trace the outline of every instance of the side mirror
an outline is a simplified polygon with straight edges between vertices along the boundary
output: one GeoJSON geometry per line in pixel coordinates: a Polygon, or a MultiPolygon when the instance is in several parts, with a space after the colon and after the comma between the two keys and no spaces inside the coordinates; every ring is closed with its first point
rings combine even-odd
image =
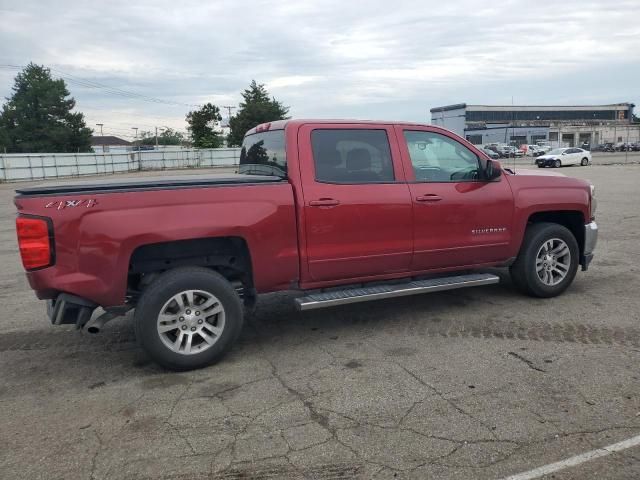
{"type": "Polygon", "coordinates": [[[485,172],[485,179],[488,181],[492,181],[500,177],[502,173],[500,163],[490,159],[486,161],[485,172]]]}

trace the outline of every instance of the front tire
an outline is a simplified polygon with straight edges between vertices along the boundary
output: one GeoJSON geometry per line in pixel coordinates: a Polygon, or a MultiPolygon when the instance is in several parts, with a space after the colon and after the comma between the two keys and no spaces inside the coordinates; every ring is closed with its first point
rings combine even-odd
{"type": "Polygon", "coordinates": [[[142,293],[135,312],[135,330],[137,340],[149,356],[160,365],[173,370],[190,370],[204,367],[219,361],[231,347],[241,332],[243,321],[243,312],[241,300],[233,287],[226,279],[216,272],[208,269],[196,267],[187,267],[168,271],[162,274],[142,293]]]}
{"type": "Polygon", "coordinates": [[[543,298],[553,297],[559,295],[567,289],[575,277],[579,262],[579,248],[576,240],[572,233],[564,226],[553,223],[536,223],[528,227],[518,256],[510,270],[513,282],[518,289],[528,295],[543,298]]]}
{"type": "Polygon", "coordinates": [[[588,158],[587,159],[586,157],[581,160],[581,166],[588,166],[589,163],[588,158]]]}
{"type": "Polygon", "coordinates": [[[559,160],[555,160],[554,165],[555,168],[560,168],[562,165],[561,161],[559,160]]]}

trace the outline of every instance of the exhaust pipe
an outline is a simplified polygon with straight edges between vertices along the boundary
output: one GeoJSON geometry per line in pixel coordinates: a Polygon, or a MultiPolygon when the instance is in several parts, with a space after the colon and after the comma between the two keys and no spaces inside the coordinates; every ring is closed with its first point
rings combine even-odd
{"type": "Polygon", "coordinates": [[[102,314],[97,317],[89,319],[81,328],[88,333],[93,334],[98,334],[102,329],[106,323],[117,317],[125,315],[125,314],[134,307],[131,305],[125,305],[121,307],[112,307],[102,314]]]}
{"type": "Polygon", "coordinates": [[[85,325],[85,331],[91,334],[98,334],[102,329],[106,323],[116,316],[105,313],[97,317],[90,319],[85,325]]]}
{"type": "Polygon", "coordinates": [[[130,307],[123,311],[117,310],[112,310],[108,311],[97,317],[91,319],[85,324],[84,329],[87,332],[91,334],[98,334],[103,328],[106,323],[117,317],[125,314],[130,308],[130,307]]]}

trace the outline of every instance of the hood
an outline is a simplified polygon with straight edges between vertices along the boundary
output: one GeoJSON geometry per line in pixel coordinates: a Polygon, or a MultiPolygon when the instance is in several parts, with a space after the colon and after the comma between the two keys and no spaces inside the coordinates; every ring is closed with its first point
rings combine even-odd
{"type": "Polygon", "coordinates": [[[537,158],[539,159],[545,160],[550,159],[559,159],[560,157],[560,155],[553,155],[545,154],[540,156],[537,158]]]}

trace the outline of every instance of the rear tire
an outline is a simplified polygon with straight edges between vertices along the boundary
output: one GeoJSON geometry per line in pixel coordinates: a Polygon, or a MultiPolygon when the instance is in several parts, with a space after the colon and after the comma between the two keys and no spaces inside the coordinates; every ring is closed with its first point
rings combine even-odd
{"type": "Polygon", "coordinates": [[[587,159],[586,157],[581,160],[581,166],[588,166],[589,163],[588,158],[587,159]]]}
{"type": "Polygon", "coordinates": [[[198,267],[186,267],[168,271],[160,275],[143,293],[137,305],[135,313],[135,331],[138,342],[150,357],[156,362],[166,368],[174,370],[190,370],[205,367],[219,361],[231,347],[239,335],[243,324],[243,310],[241,300],[233,287],[225,278],[215,271],[198,267]]]}
{"type": "Polygon", "coordinates": [[[520,291],[531,296],[543,298],[553,297],[559,295],[569,287],[575,277],[579,262],[579,248],[576,240],[572,233],[565,227],[558,224],[545,222],[531,225],[527,228],[519,254],[510,271],[513,282],[520,291]]]}

